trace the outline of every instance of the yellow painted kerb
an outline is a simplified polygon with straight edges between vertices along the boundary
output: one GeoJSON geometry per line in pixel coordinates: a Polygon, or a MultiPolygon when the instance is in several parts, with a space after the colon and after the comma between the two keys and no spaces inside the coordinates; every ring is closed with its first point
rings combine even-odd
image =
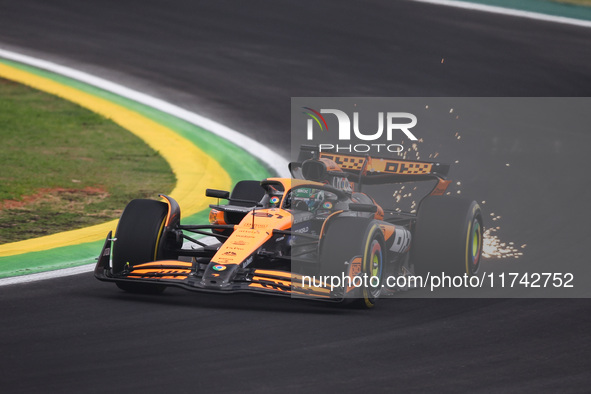
{"type": "MultiPolygon", "coordinates": [[[[216,161],[189,141],[167,128],[129,109],[57,82],[4,64],[0,64],[0,76],[71,101],[108,118],[139,137],[160,154],[169,164],[178,182],[170,195],[179,202],[185,217],[207,208],[208,202],[203,198],[206,187],[228,190],[231,186],[231,177],[216,161]]],[[[69,231],[33,239],[0,245],[0,257],[45,250],[100,240],[111,230],[115,229],[118,220],[81,229],[69,231]]]]}

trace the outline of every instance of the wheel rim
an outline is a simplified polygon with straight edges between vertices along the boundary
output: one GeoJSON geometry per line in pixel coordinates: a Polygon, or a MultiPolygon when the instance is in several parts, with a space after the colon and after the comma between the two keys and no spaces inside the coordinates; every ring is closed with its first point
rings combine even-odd
{"type": "Polygon", "coordinates": [[[472,233],[471,235],[469,255],[471,272],[474,273],[478,270],[479,263],[482,247],[482,228],[479,221],[475,219],[472,226],[472,233]]]}
{"type": "Polygon", "coordinates": [[[377,298],[381,291],[382,272],[383,266],[383,255],[381,245],[378,240],[374,239],[371,245],[371,249],[369,261],[370,265],[369,270],[370,278],[368,291],[371,298],[377,298]],[[377,284],[371,280],[374,277],[378,278],[377,284]]]}

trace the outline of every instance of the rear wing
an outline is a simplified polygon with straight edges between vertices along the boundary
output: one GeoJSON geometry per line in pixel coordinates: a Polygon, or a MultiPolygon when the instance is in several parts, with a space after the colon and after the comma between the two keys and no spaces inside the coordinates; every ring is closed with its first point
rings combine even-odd
{"type": "Polygon", "coordinates": [[[441,181],[445,180],[450,169],[450,165],[437,162],[433,162],[413,160],[398,159],[350,153],[340,153],[329,150],[320,151],[317,146],[302,145],[300,151],[298,158],[299,163],[312,159],[320,159],[324,158],[332,160],[341,168],[343,172],[357,176],[355,177],[350,177],[351,180],[360,184],[379,184],[405,182],[428,180],[437,180],[441,181]]]}
{"type": "MultiPolygon", "coordinates": [[[[320,151],[318,146],[301,145],[298,162],[290,163],[290,171],[295,178],[303,178],[304,172],[302,171],[306,165],[305,161],[318,161],[322,159],[328,159],[339,165],[340,173],[337,168],[330,171],[334,178],[347,177],[352,184],[356,186],[357,191],[361,191],[363,185],[374,185],[433,180],[437,181],[429,195],[442,196],[452,181],[446,179],[450,169],[450,165],[437,162],[399,159],[349,153],[342,153],[331,150],[320,151]]],[[[314,177],[322,177],[328,170],[324,164],[324,170],[313,172],[314,177]]],[[[322,179],[311,179],[320,181],[322,179]]]]}

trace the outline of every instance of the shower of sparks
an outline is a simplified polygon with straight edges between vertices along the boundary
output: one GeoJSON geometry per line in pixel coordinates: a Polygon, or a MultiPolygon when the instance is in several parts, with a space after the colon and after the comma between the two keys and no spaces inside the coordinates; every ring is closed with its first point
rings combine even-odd
{"type": "Polygon", "coordinates": [[[496,215],[493,213],[491,213],[492,221],[497,221],[501,219],[501,216],[500,215],[496,215]]]}
{"type": "MultiPolygon", "coordinates": [[[[482,257],[487,258],[512,258],[517,259],[524,255],[519,248],[514,246],[514,242],[502,242],[496,233],[501,229],[497,226],[485,230],[483,236],[483,248],[482,257]]],[[[521,249],[525,248],[527,244],[522,244],[521,249]]]]}
{"type": "MultiPolygon", "coordinates": [[[[483,245],[482,258],[493,259],[491,258],[504,259],[509,258],[518,259],[524,255],[525,244],[516,247],[515,242],[509,242],[502,240],[499,235],[501,227],[498,225],[501,220],[501,216],[494,213],[490,213],[489,223],[494,223],[494,227],[485,226],[485,230],[483,234],[483,245]]],[[[402,185],[392,195],[396,205],[404,204],[411,200],[410,209],[410,213],[416,213],[420,200],[413,196],[413,193],[404,190],[406,186],[402,185]]],[[[424,142],[422,138],[400,153],[403,159],[420,159],[419,150],[419,144],[424,142]]],[[[462,195],[462,181],[456,181],[454,186],[446,191],[445,195],[449,196],[453,195],[462,195]]],[[[428,155],[428,159],[434,159],[439,156],[439,152],[435,152],[428,155]]],[[[462,140],[459,130],[453,137],[457,140],[462,140]]],[[[401,207],[395,207],[395,212],[402,212],[401,207]]],[[[454,109],[450,108],[449,113],[453,115],[454,109]]],[[[482,200],[480,204],[485,205],[487,200],[482,200]]],[[[454,163],[459,164],[461,160],[455,160],[454,163]]],[[[505,167],[510,167],[510,163],[505,163],[505,167]]],[[[459,115],[455,114],[455,119],[459,119],[459,115]]],[[[425,109],[429,109],[429,105],[425,105],[425,109]]],[[[416,185],[412,190],[417,190],[416,185]]]]}

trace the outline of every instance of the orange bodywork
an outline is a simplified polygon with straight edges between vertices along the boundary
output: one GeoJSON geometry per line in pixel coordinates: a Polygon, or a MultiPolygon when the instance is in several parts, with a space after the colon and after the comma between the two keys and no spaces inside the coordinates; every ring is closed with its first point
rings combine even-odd
{"type": "Polygon", "coordinates": [[[184,280],[191,273],[192,263],[188,262],[183,262],[176,260],[165,260],[161,261],[146,263],[134,266],[130,274],[127,278],[143,279],[156,277],[159,279],[184,280]]]}
{"type": "Polygon", "coordinates": [[[192,263],[188,262],[184,262],[176,260],[162,260],[164,261],[160,261],[147,263],[136,265],[135,264],[134,269],[138,269],[152,267],[156,267],[161,268],[166,266],[185,267],[189,268],[192,267],[192,263]]]}
{"type": "Polygon", "coordinates": [[[378,220],[383,220],[384,218],[384,211],[382,207],[372,198],[373,201],[377,208],[377,210],[374,216],[375,219],[378,220]]]}
{"type": "Polygon", "coordinates": [[[437,184],[433,190],[430,194],[430,195],[435,196],[440,196],[444,194],[451,182],[451,180],[446,180],[440,179],[437,184]]]}
{"type": "Polygon", "coordinates": [[[345,292],[348,293],[354,290],[355,290],[355,286],[351,286],[348,284],[353,284],[353,282],[354,278],[360,274],[362,269],[362,258],[360,257],[355,257],[357,258],[353,259],[350,265],[348,276],[349,281],[347,284],[345,292]]]}
{"type": "Polygon", "coordinates": [[[287,230],[291,227],[292,221],[292,217],[291,213],[285,210],[277,208],[257,210],[249,212],[238,225],[236,225],[232,234],[228,239],[219,249],[212,259],[213,262],[226,265],[236,265],[241,263],[272,237],[274,229],[281,230],[287,230]]]}
{"type": "Polygon", "coordinates": [[[256,269],[254,272],[255,274],[271,276],[276,276],[284,278],[292,278],[292,274],[289,273],[284,271],[269,270],[261,269],[256,269]]]}
{"type": "Polygon", "coordinates": [[[396,228],[394,225],[380,224],[379,226],[384,236],[384,240],[387,241],[394,233],[396,228]]]}
{"type": "Polygon", "coordinates": [[[215,225],[224,225],[226,224],[224,214],[224,212],[216,209],[211,209],[209,215],[209,220],[210,224],[215,225]]]}
{"type": "Polygon", "coordinates": [[[327,158],[320,158],[319,160],[325,164],[328,172],[342,172],[342,170],[334,161],[327,158]]]}
{"type": "Polygon", "coordinates": [[[291,281],[287,281],[276,279],[271,279],[263,277],[257,276],[253,276],[252,280],[254,281],[263,282],[271,282],[282,286],[289,287],[291,286],[291,281]]]}

